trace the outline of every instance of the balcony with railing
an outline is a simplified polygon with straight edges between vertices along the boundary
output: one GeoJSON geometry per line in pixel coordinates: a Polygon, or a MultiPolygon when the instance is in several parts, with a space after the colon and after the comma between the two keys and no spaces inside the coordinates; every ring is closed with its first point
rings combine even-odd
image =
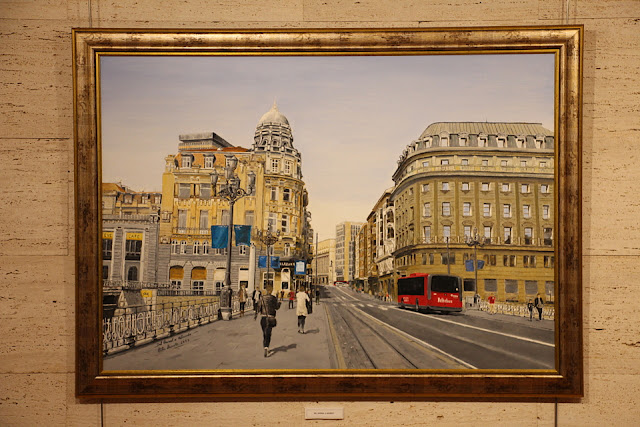
{"type": "Polygon", "coordinates": [[[208,236],[212,233],[210,228],[199,228],[179,227],[173,227],[173,234],[188,235],[208,236]]]}
{"type": "Polygon", "coordinates": [[[436,174],[457,172],[480,173],[486,173],[510,175],[510,174],[517,175],[536,174],[534,175],[548,174],[551,178],[555,170],[551,167],[524,166],[476,165],[448,164],[450,165],[439,165],[421,166],[415,167],[402,175],[402,179],[411,176],[422,173],[432,173],[436,174]]]}
{"type": "MultiPolygon", "coordinates": [[[[551,239],[534,238],[524,236],[526,237],[514,238],[510,237],[506,239],[498,237],[485,238],[485,244],[492,245],[521,246],[553,246],[553,240],[551,239]]],[[[447,244],[446,237],[442,236],[433,236],[429,237],[424,237],[420,238],[419,243],[424,244],[447,244]]],[[[461,243],[466,243],[466,236],[452,236],[448,239],[450,244],[461,243]]]]}
{"type": "Polygon", "coordinates": [[[154,282],[134,281],[111,280],[103,280],[103,287],[106,289],[118,289],[131,290],[154,289],[170,289],[172,284],[168,283],[160,283],[154,282]]]}

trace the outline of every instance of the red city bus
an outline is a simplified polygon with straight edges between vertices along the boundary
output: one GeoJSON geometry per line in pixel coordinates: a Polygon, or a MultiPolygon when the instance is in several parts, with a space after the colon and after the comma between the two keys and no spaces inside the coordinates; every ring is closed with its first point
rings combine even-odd
{"type": "Polygon", "coordinates": [[[398,290],[398,303],[401,308],[410,307],[414,307],[416,311],[424,310],[433,311],[438,311],[443,313],[454,312],[461,312],[463,307],[462,288],[462,279],[457,276],[442,274],[432,274],[414,273],[407,277],[402,277],[397,280],[398,290]]]}

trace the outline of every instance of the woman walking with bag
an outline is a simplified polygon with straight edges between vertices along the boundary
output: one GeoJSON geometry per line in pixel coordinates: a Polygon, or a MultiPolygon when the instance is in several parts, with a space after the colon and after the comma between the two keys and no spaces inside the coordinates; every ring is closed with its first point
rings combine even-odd
{"type": "Polygon", "coordinates": [[[276,312],[280,307],[280,303],[275,296],[272,295],[273,287],[272,285],[267,285],[265,292],[267,293],[259,300],[254,312],[254,321],[257,317],[258,313],[262,314],[260,322],[263,334],[264,357],[268,357],[270,341],[271,340],[272,328],[277,325],[276,316],[276,312]]]}
{"type": "Polygon", "coordinates": [[[304,334],[305,323],[306,317],[309,313],[307,308],[311,301],[303,286],[302,286],[299,291],[296,295],[297,304],[296,309],[296,313],[298,317],[298,333],[304,334]]]}

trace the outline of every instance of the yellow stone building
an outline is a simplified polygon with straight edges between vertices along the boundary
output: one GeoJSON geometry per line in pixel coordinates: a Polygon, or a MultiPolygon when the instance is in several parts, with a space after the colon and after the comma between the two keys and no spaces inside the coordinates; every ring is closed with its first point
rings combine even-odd
{"type": "MultiPolygon", "coordinates": [[[[280,239],[274,246],[274,254],[280,257],[281,268],[268,274],[274,274],[274,291],[296,289],[309,278],[295,274],[294,265],[295,260],[305,260],[309,269],[312,256],[313,231],[310,224],[311,214],[307,211],[308,195],[302,176],[301,154],[293,145],[293,133],[287,117],[282,114],[274,101],[272,108],[260,118],[254,134],[253,152],[264,157],[264,192],[261,221],[257,223],[265,231],[270,226],[273,231],[280,230],[280,239]]],[[[260,281],[263,287],[266,282],[267,271],[262,271],[260,281]]]]}
{"type": "Polygon", "coordinates": [[[392,294],[394,283],[396,279],[394,267],[395,236],[394,209],[393,202],[389,200],[394,188],[386,189],[378,200],[367,218],[368,229],[369,227],[367,254],[363,254],[367,259],[367,268],[363,273],[367,280],[368,287],[372,289],[372,293],[381,294],[385,297],[392,294]]]}
{"type": "Polygon", "coordinates": [[[315,253],[314,268],[317,264],[316,275],[317,273],[317,283],[324,285],[331,284],[335,281],[335,238],[332,238],[323,240],[318,243],[318,249],[316,255],[315,253]]]}
{"type": "Polygon", "coordinates": [[[394,268],[399,276],[418,272],[449,273],[461,276],[464,280],[465,297],[472,298],[477,291],[483,299],[492,293],[500,301],[525,301],[539,293],[549,300],[554,297],[554,249],[553,238],[555,226],[554,139],[552,132],[535,123],[435,123],[428,126],[421,136],[404,149],[393,177],[395,186],[389,198],[395,208],[395,235],[394,268]],[[484,261],[484,268],[479,270],[477,287],[475,281],[475,272],[466,270],[465,261],[474,259],[474,248],[466,243],[476,232],[483,245],[477,247],[478,259],[484,261]]]}
{"type": "Polygon", "coordinates": [[[227,257],[226,249],[211,249],[211,225],[229,225],[229,202],[219,195],[221,186],[225,184],[224,170],[229,155],[239,159],[235,172],[240,180],[240,188],[247,189],[250,174],[255,175],[255,188],[252,193],[237,200],[234,206],[233,225],[252,225],[252,246],[237,246],[232,242],[231,284],[236,292],[241,284],[250,290],[264,288],[267,278],[267,270],[258,268],[258,257],[266,254],[267,247],[259,240],[257,230],[266,232],[270,225],[273,233],[279,232],[280,239],[271,249],[271,255],[280,257],[280,267],[269,271],[275,291],[288,290],[300,284],[306,277],[294,275],[294,261],[303,259],[308,262],[311,258],[310,245],[311,238],[310,215],[307,211],[308,197],[302,177],[300,153],[293,147],[292,133],[287,118],[279,112],[275,104],[258,122],[252,149],[234,147],[214,133],[181,135],[178,153],[166,156],[162,187],[163,201],[160,216],[160,236],[159,265],[166,266],[160,280],[165,280],[184,293],[217,294],[224,285],[227,257]],[[212,185],[214,174],[219,177],[212,185]]]}

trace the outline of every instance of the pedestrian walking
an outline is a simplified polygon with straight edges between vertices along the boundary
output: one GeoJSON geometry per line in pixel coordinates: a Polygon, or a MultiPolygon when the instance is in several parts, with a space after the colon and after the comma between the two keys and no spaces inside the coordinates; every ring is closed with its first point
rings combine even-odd
{"type": "Polygon", "coordinates": [[[292,290],[290,290],[288,295],[289,299],[289,303],[288,307],[289,309],[294,308],[294,304],[295,292],[292,290]]]}
{"type": "Polygon", "coordinates": [[[261,296],[261,294],[259,290],[255,288],[252,294],[253,307],[257,312],[257,305],[261,296]]]}
{"type": "Polygon", "coordinates": [[[534,305],[531,299],[529,299],[527,306],[527,307],[529,311],[529,320],[532,321],[533,313],[533,309],[534,305]]]}
{"type": "Polygon", "coordinates": [[[308,297],[307,307],[308,315],[312,314],[313,309],[313,305],[312,303],[313,299],[312,298],[311,289],[308,289],[307,288],[306,293],[308,297]]]}
{"type": "Polygon", "coordinates": [[[544,303],[543,299],[542,299],[538,293],[534,301],[534,304],[538,312],[539,317],[538,319],[539,321],[542,320],[542,315],[544,303]]]}
{"type": "Polygon", "coordinates": [[[311,301],[308,295],[305,291],[304,286],[302,286],[296,296],[297,303],[296,304],[296,312],[298,319],[298,333],[305,334],[305,324],[306,318],[309,314],[308,308],[310,305],[311,301]]]}
{"type": "Polygon", "coordinates": [[[283,301],[285,292],[286,291],[282,290],[280,292],[280,301],[283,301]]]}
{"type": "Polygon", "coordinates": [[[273,289],[273,285],[267,285],[264,296],[259,299],[254,315],[254,321],[260,312],[261,318],[260,323],[263,334],[264,357],[268,357],[269,353],[269,349],[272,333],[272,328],[276,327],[277,323],[276,316],[276,312],[280,307],[280,303],[276,297],[272,295],[273,289]]]}
{"type": "Polygon", "coordinates": [[[315,292],[316,304],[319,304],[320,296],[320,291],[317,285],[316,286],[315,292]]]}
{"type": "Polygon", "coordinates": [[[241,284],[238,294],[238,299],[240,306],[240,317],[244,317],[245,306],[247,297],[246,295],[246,291],[245,287],[241,284]]]}
{"type": "Polygon", "coordinates": [[[490,314],[494,314],[496,313],[495,306],[495,297],[494,295],[490,295],[488,298],[488,300],[490,311],[489,309],[490,314]]]}

